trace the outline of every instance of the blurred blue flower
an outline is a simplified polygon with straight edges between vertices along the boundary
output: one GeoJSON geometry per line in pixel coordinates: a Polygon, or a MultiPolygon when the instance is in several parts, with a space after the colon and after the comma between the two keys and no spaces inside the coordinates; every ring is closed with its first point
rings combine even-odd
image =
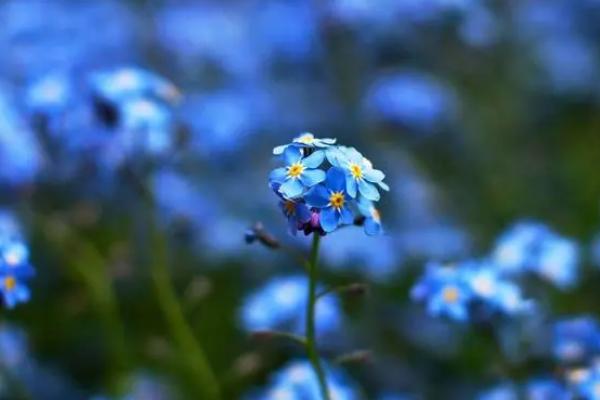
{"type": "Polygon", "coordinates": [[[434,77],[418,71],[406,71],[384,76],[375,81],[369,89],[366,99],[367,109],[377,117],[389,122],[401,125],[418,132],[431,133],[453,117],[456,100],[454,95],[448,87],[434,77]]]}
{"type": "Polygon", "coordinates": [[[171,83],[165,79],[149,71],[136,67],[130,67],[129,66],[94,73],[90,78],[90,85],[94,95],[101,100],[117,106],[139,98],[145,98],[168,103],[173,103],[179,100],[180,95],[178,89],[171,83]]]}
{"type": "Polygon", "coordinates": [[[505,273],[516,275],[526,272],[532,272],[562,289],[567,289],[571,287],[577,282],[579,271],[579,249],[574,241],[560,236],[544,225],[533,221],[522,221],[515,224],[500,236],[492,253],[493,262],[505,273]]]}
{"type": "Polygon", "coordinates": [[[571,388],[574,393],[574,398],[589,400],[596,400],[600,399],[600,366],[597,361],[588,366],[582,368],[578,368],[569,372],[568,377],[571,388]]]}
{"type": "Polygon", "coordinates": [[[511,383],[503,383],[485,391],[477,396],[477,400],[519,400],[518,392],[516,386],[511,383]]]}
{"type": "Polygon", "coordinates": [[[413,300],[426,303],[429,313],[434,316],[445,316],[458,321],[465,321],[470,320],[476,322],[489,320],[495,316],[518,316],[530,311],[533,305],[530,301],[524,300],[519,287],[513,283],[501,277],[493,265],[485,261],[465,261],[456,265],[446,266],[436,263],[429,263],[424,274],[413,288],[411,294],[413,300]]]}
{"type": "Polygon", "coordinates": [[[600,267],[600,234],[597,234],[593,239],[591,245],[591,259],[594,266],[599,267],[600,267]]]}
{"type": "Polygon", "coordinates": [[[50,73],[37,78],[27,86],[24,100],[26,109],[32,114],[50,117],[62,114],[73,100],[73,90],[72,83],[67,75],[63,73],[50,73]]]}
{"type": "Polygon", "coordinates": [[[18,304],[23,303],[28,301],[30,297],[29,287],[24,283],[34,275],[34,271],[29,262],[29,252],[27,247],[23,240],[16,221],[12,215],[6,212],[2,212],[0,219],[0,292],[2,296],[4,306],[10,309],[14,308],[18,304]]]}
{"type": "Polygon", "coordinates": [[[319,37],[318,33],[317,18],[314,7],[302,0],[271,0],[262,2],[251,15],[253,28],[258,36],[255,46],[262,50],[261,56],[268,59],[280,57],[296,62],[309,58],[315,51],[318,45],[319,37]]]}
{"type": "Polygon", "coordinates": [[[0,184],[6,184],[10,186],[24,184],[31,182],[35,177],[42,167],[43,159],[41,149],[34,135],[28,128],[14,107],[7,93],[3,92],[0,86],[0,184]]]}
{"type": "MultiPolygon", "coordinates": [[[[296,334],[303,335],[305,327],[305,313],[308,289],[308,282],[305,276],[290,276],[282,278],[275,278],[246,299],[241,310],[240,318],[244,329],[248,331],[275,330],[288,329],[296,334]]],[[[320,336],[327,336],[339,330],[342,324],[342,313],[339,301],[334,295],[327,295],[318,300],[315,317],[317,333],[320,336]]]]}
{"type": "Polygon", "coordinates": [[[324,181],[326,177],[325,171],[317,168],[323,163],[325,155],[321,152],[316,152],[304,158],[300,149],[293,147],[289,147],[283,154],[286,167],[273,170],[269,177],[270,182],[280,184],[278,191],[287,199],[293,199],[302,195],[306,189],[310,188],[324,181]]]}
{"type": "Polygon", "coordinates": [[[372,201],[380,201],[380,195],[375,185],[389,192],[389,187],[382,181],[385,177],[384,173],[380,170],[374,169],[372,163],[354,148],[341,146],[337,146],[335,151],[330,152],[333,154],[327,158],[334,166],[342,169],[346,175],[346,188],[347,192],[352,198],[356,198],[358,192],[365,198],[372,201]]]}
{"type": "Polygon", "coordinates": [[[320,222],[321,226],[326,233],[334,232],[340,225],[345,225],[354,223],[354,216],[350,208],[350,197],[346,190],[346,182],[344,170],[336,167],[331,167],[327,172],[327,176],[324,185],[317,185],[306,194],[305,198],[308,205],[320,209],[320,222]]]}
{"type": "MultiPolygon", "coordinates": [[[[276,373],[271,380],[270,386],[260,398],[262,400],[315,400],[320,398],[318,381],[310,364],[305,361],[293,361],[283,368],[284,369],[276,373]]],[[[357,400],[361,397],[358,392],[354,389],[345,376],[339,371],[325,365],[325,373],[331,398],[337,400],[357,400]]]]}
{"type": "Polygon", "coordinates": [[[590,359],[600,352],[600,326],[596,320],[588,316],[580,316],[560,320],[554,323],[552,330],[552,353],[556,360],[566,363],[579,363],[590,359]]]}
{"type": "Polygon", "coordinates": [[[527,382],[525,388],[525,395],[527,400],[569,400],[573,398],[563,383],[551,378],[536,378],[527,382]]]}
{"type": "Polygon", "coordinates": [[[459,28],[459,33],[464,42],[475,47],[485,47],[494,44],[498,39],[500,27],[499,22],[489,8],[483,5],[473,4],[465,12],[459,28]]]}
{"type": "Polygon", "coordinates": [[[454,320],[465,321],[469,319],[469,304],[473,296],[469,286],[463,280],[458,269],[451,267],[446,267],[436,263],[429,263],[426,267],[426,271],[424,275],[411,290],[411,298],[415,301],[426,302],[428,312],[434,316],[444,316],[454,320]]]}

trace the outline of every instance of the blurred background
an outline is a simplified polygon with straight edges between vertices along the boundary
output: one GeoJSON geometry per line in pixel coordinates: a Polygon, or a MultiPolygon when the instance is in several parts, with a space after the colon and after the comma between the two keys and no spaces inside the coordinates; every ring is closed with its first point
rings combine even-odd
{"type": "Polygon", "coordinates": [[[31,299],[13,308],[3,307],[0,328],[0,399],[196,399],[196,378],[188,372],[164,315],[153,264],[161,261],[160,249],[168,246],[168,266],[182,311],[223,388],[224,399],[263,399],[277,372],[304,354],[293,342],[254,340],[249,333],[257,326],[294,328],[302,309],[303,268],[290,254],[244,243],[244,232],[257,221],[291,249],[307,249],[307,239],[290,236],[266,177],[275,165],[271,149],[306,131],[356,147],[386,173],[391,190],[381,202],[385,235],[367,239],[360,228],[347,228],[325,238],[322,249],[322,284],[368,283],[367,296],[337,296],[324,303],[318,321],[322,350],[330,356],[368,349],[370,360],[343,366],[344,379],[359,399],[475,398],[489,387],[508,382],[517,384],[558,369],[548,352],[548,324],[556,319],[600,313],[597,285],[600,281],[600,176],[600,2],[593,0],[376,0],[66,1],[5,0],[0,3],[0,194],[3,219],[0,226],[24,242],[35,273],[27,282],[31,299]],[[519,222],[540,224],[570,243],[569,251],[553,255],[555,269],[568,269],[569,283],[562,285],[538,279],[523,284],[524,293],[539,305],[534,317],[493,334],[488,330],[429,316],[425,308],[410,301],[409,290],[429,260],[453,262],[492,255],[503,233],[519,222]]]}

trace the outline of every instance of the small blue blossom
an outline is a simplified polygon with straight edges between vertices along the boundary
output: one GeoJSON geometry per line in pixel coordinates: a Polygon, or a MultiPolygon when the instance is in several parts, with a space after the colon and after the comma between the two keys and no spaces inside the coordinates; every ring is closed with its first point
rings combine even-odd
{"type": "Polygon", "coordinates": [[[29,287],[24,283],[35,274],[33,268],[29,263],[29,253],[25,244],[22,239],[16,223],[9,214],[3,214],[0,220],[0,294],[2,295],[3,303],[7,308],[12,309],[17,305],[28,301],[30,297],[29,287]]]}
{"type": "MultiPolygon", "coordinates": [[[[321,398],[317,378],[310,364],[306,361],[293,361],[282,370],[275,374],[271,381],[271,385],[259,399],[263,400],[315,400],[321,398]]],[[[359,394],[352,386],[344,375],[338,370],[325,366],[325,371],[330,397],[336,400],[359,400],[359,394]]]]}
{"type": "MultiPolygon", "coordinates": [[[[307,298],[307,288],[308,282],[305,276],[292,276],[274,279],[247,298],[241,310],[241,322],[246,331],[275,330],[288,329],[297,334],[303,335],[305,327],[305,310],[307,298]]],[[[335,296],[329,295],[321,298],[317,304],[315,317],[318,334],[326,336],[338,330],[341,326],[342,320],[339,300],[335,296]]]]}
{"type": "Polygon", "coordinates": [[[344,170],[346,177],[346,188],[348,193],[352,198],[356,198],[358,193],[367,199],[373,201],[380,201],[380,195],[375,185],[377,185],[384,190],[389,191],[389,187],[382,181],[385,177],[383,172],[373,168],[372,163],[354,148],[339,146],[333,156],[327,157],[333,165],[344,170]]]}
{"type": "Polygon", "coordinates": [[[531,272],[547,280],[562,289],[567,289],[573,286],[578,278],[579,256],[579,250],[574,241],[560,236],[542,224],[530,221],[522,221],[514,225],[500,236],[492,253],[492,260],[500,269],[508,274],[515,275],[531,272]]]}
{"type": "Polygon", "coordinates": [[[292,143],[275,147],[273,150],[273,155],[280,155],[284,153],[288,148],[293,147],[304,149],[326,149],[335,144],[337,139],[325,138],[316,138],[312,133],[306,132],[301,134],[293,139],[292,143]]]}
{"type": "Polygon", "coordinates": [[[560,320],[554,323],[552,330],[552,352],[554,357],[559,361],[565,363],[576,363],[588,360],[600,352],[600,326],[596,320],[588,316],[578,317],[560,320]]]}
{"type": "Polygon", "coordinates": [[[282,211],[287,218],[290,229],[290,231],[294,234],[306,224],[310,222],[312,217],[312,214],[309,208],[303,203],[292,200],[282,200],[280,203],[280,207],[282,211]]]}
{"type": "Polygon", "coordinates": [[[94,95],[103,100],[115,104],[122,104],[126,101],[140,97],[151,98],[169,103],[175,103],[180,97],[179,92],[176,87],[165,79],[151,72],[135,67],[123,67],[113,70],[98,72],[93,75],[90,80],[94,95]]]}
{"type": "Polygon", "coordinates": [[[385,76],[375,81],[369,90],[366,99],[367,110],[385,121],[405,126],[412,130],[425,133],[430,133],[435,131],[446,122],[452,119],[455,111],[455,96],[449,88],[432,76],[416,71],[407,71],[385,76]]]}
{"type": "Polygon", "coordinates": [[[283,154],[286,165],[284,168],[278,168],[272,171],[269,178],[272,183],[281,184],[278,191],[287,199],[293,199],[299,197],[304,193],[305,189],[310,188],[324,181],[326,177],[325,171],[317,168],[323,163],[325,157],[323,153],[316,152],[304,158],[300,149],[293,147],[289,147],[283,154]]]}
{"type": "Polygon", "coordinates": [[[425,274],[411,290],[411,298],[416,301],[425,301],[427,304],[427,309],[430,314],[434,316],[444,316],[459,321],[466,321],[469,317],[469,304],[473,297],[473,293],[468,285],[466,285],[460,274],[460,271],[455,268],[443,266],[437,263],[429,263],[425,274]]]}
{"type": "Polygon", "coordinates": [[[529,381],[525,386],[526,400],[569,400],[573,398],[563,383],[551,378],[537,378],[529,381]]]}
{"type": "Polygon", "coordinates": [[[305,198],[308,205],[320,209],[320,220],[321,226],[326,233],[330,233],[337,229],[340,224],[351,224],[354,220],[353,214],[349,207],[350,203],[350,197],[346,190],[345,173],[339,168],[333,167],[328,170],[325,184],[316,186],[306,194],[305,198]]]}
{"type": "Polygon", "coordinates": [[[572,390],[576,396],[575,398],[589,400],[600,400],[600,366],[597,361],[588,367],[582,368],[578,368],[569,372],[568,377],[570,384],[572,390]]]}
{"type": "Polygon", "coordinates": [[[474,322],[485,321],[497,316],[516,316],[529,312],[532,308],[532,303],[523,299],[520,288],[513,283],[501,277],[492,265],[484,261],[466,261],[453,266],[444,266],[437,263],[428,264],[425,274],[412,289],[411,295],[414,301],[426,302],[429,313],[434,316],[446,316],[452,319],[460,321],[470,320],[474,322]]]}

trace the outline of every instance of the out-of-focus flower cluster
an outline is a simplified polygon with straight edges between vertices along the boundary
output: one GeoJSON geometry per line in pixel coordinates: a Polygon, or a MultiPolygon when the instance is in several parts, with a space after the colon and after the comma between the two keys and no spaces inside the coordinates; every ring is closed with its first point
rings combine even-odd
{"type": "Polygon", "coordinates": [[[303,231],[307,234],[314,232],[325,234],[333,232],[341,226],[352,224],[357,216],[361,216],[364,220],[365,231],[369,236],[381,233],[381,217],[374,203],[380,200],[379,188],[388,191],[389,187],[383,181],[386,175],[374,168],[371,162],[355,149],[337,145],[335,139],[320,139],[309,133],[303,133],[289,144],[277,147],[273,151],[274,155],[281,156],[285,165],[272,171],[269,177],[269,185],[280,198],[280,207],[287,218],[291,232],[303,231]]]}
{"type": "Polygon", "coordinates": [[[12,214],[6,211],[0,211],[0,292],[2,296],[3,305],[7,308],[13,308],[20,303],[27,302],[30,297],[30,292],[26,282],[34,275],[34,270],[29,261],[29,250],[22,235],[21,230],[16,220],[12,214]]]}

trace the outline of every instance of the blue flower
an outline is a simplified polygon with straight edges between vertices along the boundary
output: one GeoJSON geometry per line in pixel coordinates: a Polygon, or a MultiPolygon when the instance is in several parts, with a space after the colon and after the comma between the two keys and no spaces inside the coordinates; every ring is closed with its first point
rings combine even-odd
{"type": "Polygon", "coordinates": [[[529,400],[569,400],[573,398],[563,383],[551,378],[537,378],[528,381],[525,388],[526,398],[529,400]]]}
{"type": "Polygon", "coordinates": [[[553,355],[558,361],[568,363],[576,363],[588,360],[600,352],[600,326],[596,320],[588,316],[581,316],[572,318],[560,320],[554,323],[552,330],[552,351],[553,355]]]}
{"type": "Polygon", "coordinates": [[[568,376],[573,390],[578,397],[575,398],[589,400],[596,400],[600,399],[600,365],[595,363],[586,368],[579,368],[570,372],[568,376]]]}
{"type": "Polygon", "coordinates": [[[325,184],[316,186],[306,194],[305,199],[309,206],[320,209],[320,220],[321,226],[326,233],[334,232],[340,224],[351,224],[354,220],[353,214],[349,207],[351,199],[346,190],[345,175],[342,169],[335,167],[331,167],[327,172],[325,184]]]}
{"type": "Polygon", "coordinates": [[[445,267],[437,263],[430,263],[427,267],[426,273],[417,283],[411,291],[411,299],[418,301],[425,301],[427,304],[427,310],[433,316],[445,316],[458,321],[466,321],[469,317],[469,304],[474,295],[469,286],[465,284],[459,270],[449,267],[445,267]]]}
{"type": "MultiPolygon", "coordinates": [[[[243,328],[248,331],[275,330],[289,329],[296,334],[304,335],[305,325],[305,313],[308,279],[302,276],[290,276],[281,278],[275,278],[247,298],[241,310],[241,320],[243,328]]],[[[341,306],[337,297],[330,295],[320,298],[316,308],[316,323],[318,335],[325,336],[338,330],[342,325],[341,312],[341,306]]]]}
{"type": "Polygon", "coordinates": [[[34,272],[32,267],[29,263],[29,252],[20,235],[20,231],[18,225],[10,213],[2,213],[0,216],[0,294],[2,295],[3,303],[7,308],[12,309],[18,304],[28,301],[30,297],[30,293],[28,288],[25,284],[26,280],[33,276],[34,272]]]}
{"type": "MultiPolygon", "coordinates": [[[[260,398],[262,400],[314,400],[321,398],[318,382],[317,378],[310,364],[306,361],[293,361],[280,371],[272,378],[270,387],[266,391],[260,398]]],[[[337,400],[359,400],[359,394],[352,386],[348,380],[340,371],[325,365],[325,373],[331,398],[337,400]]]]}
{"type": "Polygon", "coordinates": [[[290,230],[294,235],[298,230],[303,229],[304,225],[310,222],[312,217],[312,214],[309,208],[303,203],[297,201],[291,200],[281,200],[280,205],[282,211],[288,220],[290,230]]]}
{"type": "Polygon", "coordinates": [[[531,221],[523,221],[515,224],[500,236],[492,253],[492,261],[504,272],[514,275],[522,274],[526,272],[533,273],[549,281],[561,289],[566,289],[572,287],[578,279],[579,256],[579,250],[574,241],[560,236],[543,224],[531,221]]]}
{"type": "Polygon", "coordinates": [[[300,148],[290,147],[282,153],[287,167],[275,169],[270,175],[270,182],[280,184],[279,191],[286,199],[293,199],[302,195],[306,189],[314,186],[325,180],[326,176],[325,172],[317,168],[323,163],[325,155],[321,152],[316,152],[307,157],[303,158],[300,148]]]}
{"type": "Polygon", "coordinates": [[[173,103],[177,101],[180,96],[179,92],[175,86],[165,79],[151,72],[135,67],[124,67],[113,70],[98,72],[91,77],[91,85],[95,96],[103,100],[117,105],[139,97],[153,98],[168,103],[173,103]]]}
{"type": "Polygon", "coordinates": [[[381,215],[379,211],[375,206],[373,202],[365,198],[361,198],[358,203],[358,207],[361,214],[365,217],[364,226],[365,233],[368,235],[373,236],[380,234],[382,231],[381,219],[381,215]]]}
{"type": "Polygon", "coordinates": [[[333,165],[342,169],[346,176],[346,188],[349,195],[353,198],[357,198],[357,192],[367,199],[373,201],[379,201],[380,195],[374,183],[388,192],[389,188],[383,181],[385,177],[383,172],[373,168],[372,163],[359,152],[353,148],[344,147],[340,146],[328,159],[333,165]]]}
{"type": "Polygon", "coordinates": [[[288,148],[292,147],[306,149],[326,149],[336,143],[336,139],[328,138],[322,138],[324,139],[317,138],[311,133],[305,132],[293,139],[292,143],[275,147],[273,150],[273,154],[280,155],[284,153],[288,148]]]}
{"type": "Polygon", "coordinates": [[[531,311],[533,303],[524,299],[518,286],[500,276],[493,266],[485,261],[463,261],[452,267],[446,267],[436,263],[429,263],[425,275],[417,282],[411,293],[413,300],[426,302],[429,313],[435,316],[443,315],[459,321],[485,322],[497,316],[516,316],[531,311]]]}

